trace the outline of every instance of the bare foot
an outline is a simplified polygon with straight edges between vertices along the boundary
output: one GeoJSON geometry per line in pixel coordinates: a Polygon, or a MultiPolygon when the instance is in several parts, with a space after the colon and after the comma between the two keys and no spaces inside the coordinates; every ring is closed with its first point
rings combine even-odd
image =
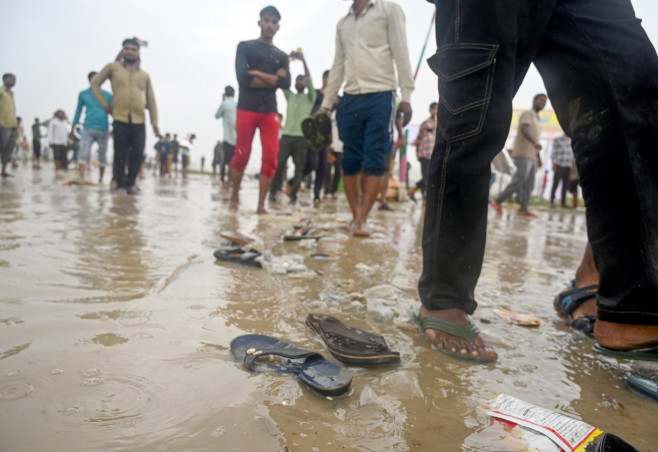
{"type": "Polygon", "coordinates": [[[604,321],[600,319],[596,321],[594,332],[597,341],[602,347],[619,350],[628,350],[658,345],[658,325],[641,325],[623,324],[604,321]]]}
{"type": "MultiPolygon", "coordinates": [[[[472,343],[464,339],[441,331],[430,329],[424,331],[427,338],[437,349],[449,351],[453,353],[459,353],[465,357],[480,358],[493,361],[497,359],[498,355],[478,334],[472,343]]],[[[423,306],[420,307],[420,317],[436,317],[456,323],[460,325],[464,325],[468,323],[468,317],[466,313],[458,309],[437,310],[433,311],[428,310],[423,306]]]]}
{"type": "Polygon", "coordinates": [[[238,209],[239,204],[239,200],[232,197],[230,200],[229,207],[230,210],[237,211],[238,209]]]}
{"type": "Polygon", "coordinates": [[[369,237],[370,233],[366,230],[364,222],[356,221],[353,223],[352,230],[352,235],[355,237],[369,237]]]}
{"type": "Polygon", "coordinates": [[[259,206],[256,212],[256,213],[260,215],[267,214],[268,212],[263,206],[259,206]]]}

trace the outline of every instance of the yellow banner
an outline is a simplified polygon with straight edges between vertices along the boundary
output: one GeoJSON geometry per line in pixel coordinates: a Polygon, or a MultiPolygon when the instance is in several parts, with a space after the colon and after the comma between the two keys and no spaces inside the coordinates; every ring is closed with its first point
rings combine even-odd
{"type": "MultiPolygon", "coordinates": [[[[561,128],[554,110],[543,110],[539,112],[542,131],[542,136],[557,136],[562,134],[562,128],[561,128]]],[[[519,116],[526,110],[520,109],[516,109],[513,111],[513,115],[510,132],[517,132],[518,127],[519,116]]]]}

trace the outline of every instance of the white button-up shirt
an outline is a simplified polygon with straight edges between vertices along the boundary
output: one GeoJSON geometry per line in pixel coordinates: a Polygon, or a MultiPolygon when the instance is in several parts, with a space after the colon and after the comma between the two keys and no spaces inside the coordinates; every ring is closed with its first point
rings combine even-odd
{"type": "Polygon", "coordinates": [[[54,117],[50,121],[48,127],[48,141],[50,145],[68,145],[69,129],[69,125],[67,121],[54,117]]]}
{"type": "Polygon", "coordinates": [[[351,5],[347,15],[337,23],[335,59],[331,69],[322,108],[331,109],[341,85],[345,82],[343,89],[345,93],[354,95],[379,92],[396,91],[399,85],[401,92],[401,101],[408,102],[415,86],[411,70],[407,44],[404,13],[399,5],[383,0],[371,0],[357,18],[351,5]]]}

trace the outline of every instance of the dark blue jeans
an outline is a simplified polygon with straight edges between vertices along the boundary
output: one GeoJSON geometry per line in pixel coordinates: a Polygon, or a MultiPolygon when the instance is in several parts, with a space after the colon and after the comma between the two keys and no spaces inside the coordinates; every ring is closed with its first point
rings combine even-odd
{"type": "Polygon", "coordinates": [[[490,163],[506,142],[512,114],[512,100],[531,63],[537,66],[563,129],[571,137],[587,209],[588,234],[600,275],[598,299],[599,319],[620,323],[658,325],[658,101],[658,57],[635,15],[629,0],[543,0],[436,0],[437,11],[436,30],[438,52],[427,61],[439,78],[438,132],[430,169],[423,241],[423,272],[419,282],[420,299],[427,309],[459,308],[472,315],[477,306],[473,293],[481,270],[485,244],[490,163]]]}

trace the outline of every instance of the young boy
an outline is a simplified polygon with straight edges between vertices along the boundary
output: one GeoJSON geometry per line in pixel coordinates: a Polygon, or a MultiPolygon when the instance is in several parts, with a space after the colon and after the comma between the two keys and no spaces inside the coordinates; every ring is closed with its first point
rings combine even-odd
{"type": "Polygon", "coordinates": [[[239,194],[242,178],[248,162],[255,130],[259,129],[262,147],[262,163],[259,181],[260,187],[257,214],[265,214],[264,202],[272,179],[276,171],[279,146],[276,93],[276,88],[289,89],[291,83],[288,56],[272,44],[273,38],[279,28],[280,14],[275,7],[269,6],[261,10],[259,24],[261,31],[260,37],[255,40],[240,42],[237,49],[236,62],[236,72],[240,90],[239,94],[236,127],[237,135],[235,152],[229,168],[229,177],[232,187],[230,202],[230,209],[237,210],[239,203],[239,194]]]}

